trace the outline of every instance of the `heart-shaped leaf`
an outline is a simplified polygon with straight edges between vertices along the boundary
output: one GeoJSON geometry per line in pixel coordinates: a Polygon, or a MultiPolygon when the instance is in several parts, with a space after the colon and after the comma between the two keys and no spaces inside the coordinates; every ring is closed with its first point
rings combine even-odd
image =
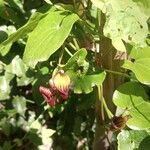
{"type": "Polygon", "coordinates": [[[128,130],[130,131],[126,130],[122,130],[118,135],[117,137],[118,141],[118,150],[136,150],[134,149],[143,150],[149,150],[149,148],[150,142],[146,143],[145,140],[145,139],[150,138],[150,135],[145,131],[138,131],[128,130]]]}
{"type": "Polygon", "coordinates": [[[46,17],[41,20],[33,32],[29,35],[29,39],[28,39],[23,58],[27,65],[28,65],[33,68],[35,67],[35,66],[38,62],[47,60],[56,50],[60,48],[60,47],[68,36],[74,23],[79,19],[77,15],[75,14],[69,14],[68,12],[60,11],[55,11],[57,12],[52,12],[47,15],[46,17]]]}
{"type": "Polygon", "coordinates": [[[146,100],[148,99],[148,97],[144,90],[144,89],[139,83],[133,82],[128,82],[126,83],[121,85],[114,93],[113,97],[113,101],[117,107],[124,109],[127,109],[129,113],[131,116],[127,122],[127,124],[130,128],[135,129],[145,129],[150,128],[150,111],[149,113],[150,107],[150,102],[146,100]]]}
{"type": "Polygon", "coordinates": [[[146,84],[150,84],[150,47],[145,47],[147,48],[139,49],[133,49],[131,52],[130,56],[133,60],[134,58],[134,62],[128,60],[127,59],[124,63],[122,67],[124,67],[124,68],[132,70],[135,74],[137,78],[141,83],[146,84]]]}
{"type": "MultiPolygon", "coordinates": [[[[131,45],[135,45],[139,47],[143,47],[146,46],[146,42],[145,42],[147,35],[148,31],[148,27],[146,22],[149,17],[144,12],[140,10],[138,3],[135,3],[136,0],[125,0],[127,1],[119,0],[91,0],[93,4],[97,7],[101,9],[106,16],[106,20],[104,28],[104,35],[112,40],[112,43],[115,48],[120,51],[126,51],[125,45],[124,45],[123,41],[127,42],[125,43],[130,43],[131,45]]],[[[150,8],[148,4],[148,9],[150,8]]]]}
{"type": "Polygon", "coordinates": [[[26,107],[26,99],[23,97],[15,96],[12,102],[13,105],[16,110],[20,115],[24,116],[25,112],[27,108],[26,107]]]}
{"type": "Polygon", "coordinates": [[[106,75],[104,71],[96,74],[89,75],[85,75],[81,76],[79,75],[75,72],[73,72],[69,71],[68,73],[73,83],[72,84],[74,92],[75,93],[81,94],[82,93],[89,93],[93,91],[93,87],[97,85],[98,86],[102,84],[104,80],[106,75]]]}
{"type": "Polygon", "coordinates": [[[98,73],[92,74],[87,74],[89,66],[89,63],[85,61],[85,60],[87,53],[86,49],[82,48],[83,49],[78,50],[68,61],[62,68],[68,71],[67,72],[67,73],[70,77],[72,82],[72,86],[74,93],[89,93],[93,91],[93,87],[96,85],[101,85],[104,80],[106,75],[104,71],[98,73]]]}

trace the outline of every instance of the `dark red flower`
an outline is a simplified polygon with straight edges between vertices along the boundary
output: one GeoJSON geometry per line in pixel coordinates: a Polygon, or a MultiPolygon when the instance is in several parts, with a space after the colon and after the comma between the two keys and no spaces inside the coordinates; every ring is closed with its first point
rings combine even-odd
{"type": "Polygon", "coordinates": [[[40,86],[39,89],[40,92],[44,98],[50,106],[55,106],[56,102],[56,98],[52,93],[50,90],[51,89],[45,88],[47,87],[40,86]]]}
{"type": "Polygon", "coordinates": [[[111,126],[111,130],[116,131],[123,129],[126,125],[126,123],[128,120],[128,116],[114,116],[112,119],[111,126]]]}
{"type": "Polygon", "coordinates": [[[60,95],[64,100],[68,98],[68,91],[69,93],[70,83],[71,83],[70,78],[63,70],[59,70],[52,78],[53,79],[50,79],[49,83],[51,87],[52,88],[60,93],[60,95]]]}
{"type": "Polygon", "coordinates": [[[58,72],[53,75],[53,76],[49,81],[50,88],[45,88],[47,87],[40,86],[39,89],[40,92],[44,98],[48,103],[51,106],[55,106],[56,103],[62,102],[68,98],[68,94],[70,86],[70,78],[66,73],[65,74],[63,70],[59,70],[58,72]],[[57,96],[62,98],[62,101],[57,102],[57,96]]]}

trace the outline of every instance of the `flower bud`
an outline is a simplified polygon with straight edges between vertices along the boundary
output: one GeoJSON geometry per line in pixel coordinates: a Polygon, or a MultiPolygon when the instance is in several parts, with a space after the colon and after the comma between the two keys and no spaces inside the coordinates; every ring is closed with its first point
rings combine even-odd
{"type": "Polygon", "coordinates": [[[47,87],[40,86],[39,89],[40,92],[44,98],[50,106],[55,106],[56,102],[56,98],[52,93],[50,90],[51,89],[45,88],[47,87]]]}
{"type": "Polygon", "coordinates": [[[52,82],[50,79],[50,85],[54,87],[52,88],[57,88],[55,89],[59,91],[62,98],[63,99],[67,99],[68,98],[68,94],[70,86],[71,80],[70,82],[70,78],[66,73],[65,74],[63,70],[61,70],[57,72],[52,79],[52,82]]]}
{"type": "Polygon", "coordinates": [[[123,116],[125,117],[121,116],[116,117],[118,116],[116,116],[112,118],[111,129],[111,130],[115,131],[123,129],[126,125],[127,119],[128,121],[128,116],[123,116]]]}

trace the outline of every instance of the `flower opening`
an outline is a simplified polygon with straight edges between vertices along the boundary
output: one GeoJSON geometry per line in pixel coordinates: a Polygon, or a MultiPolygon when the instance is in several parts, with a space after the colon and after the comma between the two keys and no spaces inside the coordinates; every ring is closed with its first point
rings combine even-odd
{"type": "Polygon", "coordinates": [[[57,72],[54,76],[49,82],[50,86],[55,89],[59,91],[62,98],[62,99],[66,99],[68,98],[68,94],[70,86],[71,80],[70,82],[70,78],[66,73],[65,74],[63,70],[61,70],[57,72]]]}
{"type": "Polygon", "coordinates": [[[51,89],[45,88],[47,87],[40,86],[39,90],[43,97],[47,102],[50,106],[55,106],[56,102],[56,98],[52,93],[50,90],[51,89]]]}

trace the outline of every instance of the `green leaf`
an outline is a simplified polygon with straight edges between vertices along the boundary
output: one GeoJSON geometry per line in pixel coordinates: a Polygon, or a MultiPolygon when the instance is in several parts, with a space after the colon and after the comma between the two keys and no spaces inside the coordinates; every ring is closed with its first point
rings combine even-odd
{"type": "Polygon", "coordinates": [[[23,62],[21,58],[19,58],[18,54],[12,61],[10,64],[5,67],[5,70],[9,73],[14,74],[19,77],[22,77],[25,73],[27,70],[27,68],[23,62]]]}
{"type": "Polygon", "coordinates": [[[126,51],[123,41],[125,41],[125,42],[138,47],[142,47],[146,46],[146,38],[149,31],[148,30],[147,22],[146,22],[149,16],[145,15],[145,13],[144,12],[140,10],[139,6],[134,2],[131,0],[122,1],[122,0],[97,0],[91,0],[95,6],[101,9],[106,15],[106,22],[104,28],[104,35],[112,40],[112,43],[115,48],[120,51],[126,51]]]}
{"type": "Polygon", "coordinates": [[[41,147],[39,148],[43,148],[43,150],[45,149],[45,147],[49,145],[49,147],[51,147],[53,142],[53,141],[51,137],[55,132],[55,130],[49,129],[44,126],[41,128],[41,136],[43,144],[39,146],[41,147]]]}
{"type": "Polygon", "coordinates": [[[123,129],[123,131],[119,133],[117,137],[118,141],[118,150],[133,150],[134,148],[134,144],[131,139],[130,136],[129,132],[128,131],[124,131],[123,129]]]}
{"type": "Polygon", "coordinates": [[[149,86],[150,82],[150,47],[145,47],[147,48],[139,49],[133,49],[131,52],[130,57],[136,60],[133,62],[132,62],[128,60],[125,61],[122,67],[124,67],[124,68],[132,70],[135,74],[135,75],[140,82],[144,84],[148,84],[149,86]]]}
{"type": "Polygon", "coordinates": [[[30,35],[25,49],[24,56],[23,58],[27,65],[28,65],[33,68],[35,67],[35,66],[38,62],[47,60],[56,50],[60,48],[60,47],[68,36],[74,23],[79,19],[77,15],[75,14],[69,14],[66,12],[60,11],[56,11],[58,12],[52,12],[48,14],[45,18],[41,20],[35,29],[30,35]]]}
{"type": "Polygon", "coordinates": [[[74,92],[75,93],[81,94],[82,93],[86,93],[86,94],[91,92],[93,91],[93,87],[96,85],[98,86],[102,84],[104,80],[106,75],[105,72],[98,73],[96,74],[79,76],[81,75],[77,74],[77,72],[69,71],[67,71],[67,72],[71,79],[74,92]]]}
{"type": "Polygon", "coordinates": [[[42,84],[42,86],[46,86],[46,82],[47,84],[50,78],[49,74],[45,74],[47,75],[37,75],[37,79],[35,79],[32,86],[33,98],[37,105],[40,107],[41,103],[43,103],[43,98],[40,93],[39,90],[39,88],[42,84]]]}
{"type": "Polygon", "coordinates": [[[51,5],[52,5],[52,2],[49,0],[44,0],[45,2],[51,5]]]}
{"type": "Polygon", "coordinates": [[[87,53],[86,49],[82,48],[83,49],[78,50],[68,61],[65,65],[66,66],[61,67],[65,70],[67,70],[71,68],[76,67],[74,66],[78,64],[79,66],[84,64],[87,53]]]}
{"type": "Polygon", "coordinates": [[[0,26],[0,43],[1,43],[5,40],[6,40],[8,35],[7,35],[6,31],[3,31],[0,26]]]}
{"type": "Polygon", "coordinates": [[[7,118],[5,117],[3,118],[2,118],[0,122],[0,126],[5,135],[10,136],[11,132],[11,125],[7,118]]]}
{"type": "Polygon", "coordinates": [[[3,145],[3,150],[11,150],[12,149],[11,142],[9,141],[5,141],[3,145]]]}
{"type": "Polygon", "coordinates": [[[5,56],[8,52],[10,49],[12,45],[12,43],[7,44],[6,46],[2,46],[1,44],[6,40],[7,40],[8,36],[15,32],[16,30],[14,26],[10,25],[8,26],[4,25],[0,27],[0,44],[1,42],[0,47],[0,52],[2,56],[5,56]]]}
{"type": "Polygon", "coordinates": [[[24,63],[21,58],[17,55],[15,57],[9,65],[5,66],[5,69],[7,73],[16,75],[18,77],[16,78],[17,84],[18,86],[22,86],[27,85],[33,81],[33,76],[32,76],[30,71],[29,70],[29,69],[24,63]]]}
{"type": "Polygon", "coordinates": [[[9,98],[9,93],[10,95],[11,88],[9,84],[12,79],[14,76],[14,75],[7,73],[6,72],[4,76],[0,76],[0,100],[4,100],[9,98]]]}
{"type": "Polygon", "coordinates": [[[17,77],[16,81],[17,79],[17,85],[20,86],[25,86],[31,83],[34,79],[33,77],[28,77],[26,74],[21,77],[17,77]]]}
{"type": "Polygon", "coordinates": [[[133,0],[134,3],[135,1],[141,10],[142,11],[149,17],[150,15],[150,1],[148,0],[133,0]]]}
{"type": "Polygon", "coordinates": [[[85,61],[85,60],[87,53],[86,49],[83,48],[79,50],[68,60],[68,62],[61,68],[67,71],[66,73],[68,74],[71,79],[72,83],[72,86],[74,93],[79,93],[77,94],[84,93],[89,93],[93,91],[93,87],[96,85],[101,85],[104,80],[106,75],[105,72],[103,72],[87,75],[87,74],[89,67],[89,63],[85,61]]]}
{"type": "Polygon", "coordinates": [[[146,101],[148,98],[147,94],[145,93],[144,89],[139,83],[133,82],[127,82],[119,87],[114,93],[113,97],[113,101],[116,106],[123,109],[127,109],[131,117],[127,122],[127,124],[130,128],[135,129],[145,129],[150,128],[150,115],[149,108],[150,110],[150,105],[149,101],[146,101]]]}
{"type": "Polygon", "coordinates": [[[1,15],[4,10],[5,5],[4,4],[4,0],[0,0],[0,17],[1,15]]]}
{"type": "Polygon", "coordinates": [[[5,46],[0,46],[0,52],[2,56],[5,56],[9,51],[12,45],[12,43],[10,43],[5,46]]]}
{"type": "Polygon", "coordinates": [[[33,143],[39,146],[39,147],[45,149],[43,148],[49,145],[51,146],[52,145],[52,141],[51,137],[55,132],[55,130],[49,129],[45,127],[47,126],[43,126],[39,121],[40,120],[35,120],[30,126],[30,131],[28,137],[33,143]],[[38,133],[39,137],[37,135],[38,133]],[[39,138],[40,136],[40,140],[39,138]]]}
{"type": "Polygon", "coordinates": [[[0,73],[2,73],[4,71],[5,65],[1,60],[0,62],[0,73]]]}
{"type": "Polygon", "coordinates": [[[142,59],[145,58],[149,58],[150,60],[150,47],[148,46],[144,48],[135,49],[135,48],[132,49],[130,54],[129,55],[130,57],[136,60],[142,58],[142,59]]]}
{"type": "Polygon", "coordinates": [[[37,25],[40,20],[48,14],[44,13],[46,14],[39,13],[41,12],[37,12],[35,13],[31,16],[29,20],[25,25],[20,28],[15,32],[10,35],[7,40],[6,40],[2,43],[0,45],[0,50],[3,52],[0,52],[4,55],[7,54],[7,53],[9,50],[13,42],[17,41],[20,38],[22,38],[33,30],[37,25]],[[3,49],[8,49],[6,50],[3,49]]]}
{"type": "Polygon", "coordinates": [[[12,102],[13,106],[20,115],[24,116],[25,114],[26,108],[27,110],[26,105],[26,99],[23,97],[19,96],[15,96],[12,102]]]}
{"type": "Polygon", "coordinates": [[[149,150],[147,149],[148,147],[149,149],[150,144],[149,146],[150,142],[149,144],[145,144],[145,146],[144,145],[142,149],[141,148],[141,144],[143,145],[142,143],[144,139],[150,137],[148,133],[145,131],[138,131],[128,130],[130,131],[126,130],[122,130],[118,135],[117,137],[118,141],[118,150],[136,150],[134,149],[142,150],[149,150]],[[146,149],[146,145],[147,147],[146,149]]]}
{"type": "Polygon", "coordinates": [[[105,4],[105,0],[91,0],[91,1],[95,7],[99,8],[99,9],[103,10],[103,12],[107,11],[103,9],[105,9],[104,4],[105,4]]]}
{"type": "MultiPolygon", "coordinates": [[[[147,136],[147,137],[143,139],[139,147],[139,150],[149,150],[150,144],[150,136],[147,136]]],[[[141,136],[141,135],[140,134],[140,136],[141,136]]]]}

